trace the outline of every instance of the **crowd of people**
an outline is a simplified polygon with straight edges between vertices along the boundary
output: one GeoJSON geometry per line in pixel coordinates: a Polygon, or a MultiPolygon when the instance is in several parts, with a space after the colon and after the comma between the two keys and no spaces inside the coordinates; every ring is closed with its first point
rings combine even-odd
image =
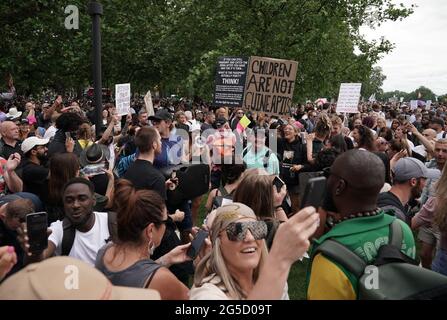
{"type": "MultiPolygon", "coordinates": [[[[56,96],[52,102],[17,96],[10,82],[11,94],[2,94],[0,101],[0,277],[0,298],[27,298],[30,278],[49,270],[57,280],[65,265],[75,265],[98,282],[105,281],[119,287],[147,289],[147,296],[137,290],[126,292],[128,298],[197,299],[288,299],[288,278],[291,266],[309,252],[310,260],[306,284],[308,299],[358,299],[358,278],[317,248],[327,240],[335,239],[368,263],[374,262],[382,245],[390,239],[390,225],[397,220],[402,230],[401,253],[410,259],[420,259],[421,267],[447,276],[447,172],[444,168],[447,157],[447,106],[441,103],[414,109],[404,103],[361,103],[357,114],[337,114],[335,104],[310,102],[293,106],[290,115],[278,117],[237,108],[215,107],[200,100],[153,99],[153,109],[148,108],[140,97],[133,99],[128,115],[118,115],[114,103],[104,103],[99,131],[95,124],[95,114],[90,101],[56,96]],[[26,221],[27,214],[46,211],[48,227],[48,246],[43,250],[31,252],[26,221]],[[310,177],[326,176],[326,194],[320,206],[302,208],[304,189],[310,177]],[[197,256],[188,255],[192,240],[199,230],[206,230],[209,235],[197,256]],[[194,171],[193,179],[187,180],[188,169],[204,166],[206,170],[194,171]],[[204,221],[200,213],[202,207],[206,211],[204,221]],[[414,234],[421,245],[417,251],[414,234]],[[276,177],[284,183],[278,189],[276,177]],[[241,120],[249,124],[241,129],[241,120]]],[[[48,290],[56,300],[65,297],[67,293],[48,289],[55,284],[42,282],[33,298],[41,298],[38,292],[48,290]]]]}

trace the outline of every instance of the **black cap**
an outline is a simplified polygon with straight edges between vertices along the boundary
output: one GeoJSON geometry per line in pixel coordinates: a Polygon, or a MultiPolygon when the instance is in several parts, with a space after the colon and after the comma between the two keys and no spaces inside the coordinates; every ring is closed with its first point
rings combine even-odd
{"type": "Polygon", "coordinates": [[[216,119],[215,124],[215,125],[217,128],[221,127],[229,121],[227,119],[223,117],[220,117],[216,119]]]}
{"type": "Polygon", "coordinates": [[[155,115],[148,118],[150,120],[159,120],[157,121],[166,120],[173,120],[173,116],[172,115],[168,110],[164,109],[159,109],[155,114],[155,115]]]}

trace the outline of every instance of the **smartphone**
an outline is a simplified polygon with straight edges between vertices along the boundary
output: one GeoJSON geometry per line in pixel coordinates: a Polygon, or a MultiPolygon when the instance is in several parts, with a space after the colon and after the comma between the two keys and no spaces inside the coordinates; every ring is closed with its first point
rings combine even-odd
{"type": "Polygon", "coordinates": [[[67,139],[70,138],[71,138],[71,136],[70,132],[65,132],[65,135],[67,139]]]}
{"type": "Polygon", "coordinates": [[[205,240],[208,236],[208,232],[202,229],[200,229],[196,236],[192,241],[190,246],[188,249],[187,254],[191,259],[195,259],[199,253],[204,244],[205,240]]]}
{"type": "Polygon", "coordinates": [[[326,189],[326,177],[316,177],[314,178],[310,178],[307,183],[305,189],[303,197],[301,203],[301,209],[309,206],[313,206],[317,209],[322,205],[324,200],[326,189]]]}
{"type": "Polygon", "coordinates": [[[273,185],[276,186],[278,194],[280,192],[282,188],[285,183],[277,176],[276,175],[273,181],[273,185]]]}
{"type": "Polygon", "coordinates": [[[26,216],[27,232],[29,240],[29,246],[30,244],[29,251],[32,253],[39,253],[48,247],[47,224],[47,212],[38,212],[36,213],[31,213],[26,216]]]}

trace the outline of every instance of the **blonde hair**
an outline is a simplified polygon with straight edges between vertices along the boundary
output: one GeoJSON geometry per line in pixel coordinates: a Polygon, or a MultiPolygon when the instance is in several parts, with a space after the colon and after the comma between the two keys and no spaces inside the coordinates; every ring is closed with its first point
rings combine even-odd
{"type": "MultiPolygon", "coordinates": [[[[222,255],[220,234],[227,228],[230,223],[235,222],[245,217],[256,219],[255,213],[245,205],[238,203],[234,203],[218,209],[210,230],[210,235],[212,243],[212,250],[199,263],[196,268],[194,279],[194,287],[200,287],[210,279],[204,279],[214,274],[220,277],[221,281],[218,285],[225,288],[225,293],[233,299],[241,300],[247,298],[248,293],[243,291],[236,279],[233,277],[227,267],[227,263],[222,255]],[[245,208],[245,210],[238,210],[241,208],[245,208]]],[[[259,264],[255,269],[253,273],[253,282],[257,281],[260,270],[265,262],[268,252],[265,244],[265,240],[262,240],[261,253],[259,264]]]]}
{"type": "Polygon", "coordinates": [[[437,183],[436,188],[436,197],[437,203],[436,205],[434,221],[438,225],[441,232],[447,232],[447,165],[444,165],[441,176],[437,183]]]}

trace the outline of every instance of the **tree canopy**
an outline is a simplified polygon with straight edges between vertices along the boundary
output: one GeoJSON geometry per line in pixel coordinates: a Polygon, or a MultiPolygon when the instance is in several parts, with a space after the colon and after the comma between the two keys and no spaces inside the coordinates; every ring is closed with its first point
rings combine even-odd
{"type": "MultiPolygon", "coordinates": [[[[321,96],[337,97],[340,82],[363,82],[363,96],[368,96],[378,91],[384,79],[380,69],[373,67],[383,55],[392,50],[393,46],[386,38],[368,42],[359,33],[359,27],[366,24],[373,27],[390,20],[395,21],[406,17],[412,13],[413,7],[395,4],[389,0],[164,0],[126,1],[122,0],[102,0],[104,14],[102,18],[102,56],[103,86],[112,88],[115,83],[131,82],[132,91],[144,92],[157,85],[164,94],[177,93],[187,95],[199,95],[210,100],[213,91],[215,67],[218,56],[263,56],[299,61],[294,97],[298,100],[311,99],[321,96]]],[[[91,84],[91,19],[87,12],[87,0],[73,0],[68,3],[79,7],[80,19],[78,30],[67,30],[64,26],[66,4],[55,0],[27,0],[19,1],[7,0],[0,3],[0,33],[2,40],[0,47],[0,74],[13,73],[17,89],[24,93],[35,93],[45,88],[53,88],[60,91],[79,90],[91,84]]]]}

